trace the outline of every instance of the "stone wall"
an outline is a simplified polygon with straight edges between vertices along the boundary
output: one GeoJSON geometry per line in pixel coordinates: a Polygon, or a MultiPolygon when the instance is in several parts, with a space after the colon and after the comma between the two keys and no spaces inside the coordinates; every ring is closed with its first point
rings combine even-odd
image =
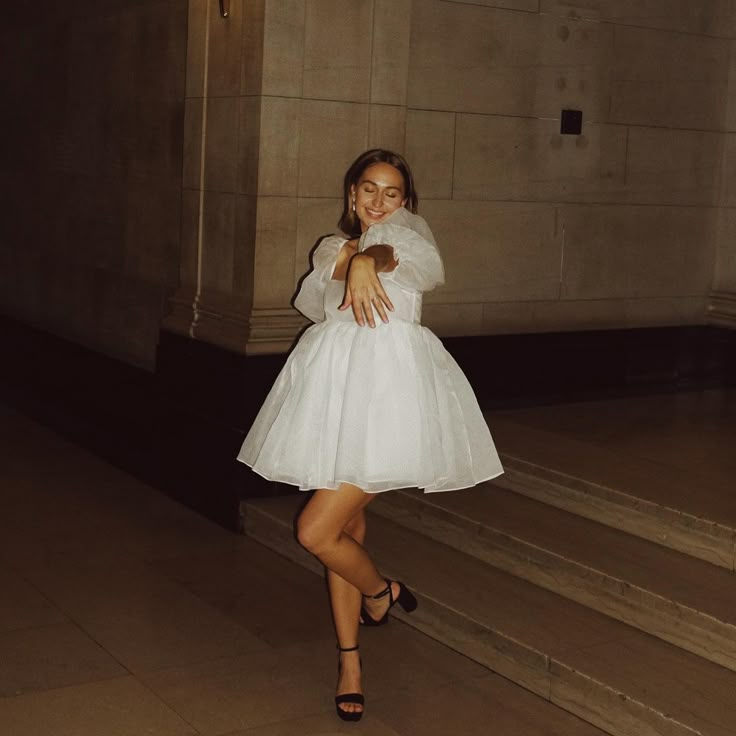
{"type": "Polygon", "coordinates": [[[152,368],[165,301],[178,284],[187,0],[102,0],[95,2],[41,0],[9,4],[2,10],[0,92],[3,102],[0,183],[0,312],[137,365],[152,368]]]}
{"type": "MultiPolygon", "coordinates": [[[[220,35],[229,21],[228,42],[210,48],[210,85],[225,85],[217,102],[210,96],[209,137],[203,147],[200,103],[191,99],[191,181],[189,230],[200,235],[188,269],[199,263],[199,288],[182,286],[181,312],[168,326],[235,349],[262,352],[285,349],[302,323],[288,304],[298,279],[308,266],[307,255],[319,235],[333,230],[340,210],[341,176],[353,157],[368,146],[387,146],[406,153],[416,172],[421,200],[420,210],[435,231],[446,261],[448,281],[426,299],[425,321],[441,335],[478,334],[705,323],[713,290],[729,293],[733,279],[733,113],[728,105],[736,23],[731,1],[603,0],[298,0],[245,3],[232,0],[230,21],[212,17],[220,35]],[[560,136],[560,111],[565,107],[584,111],[581,136],[560,136]],[[199,316],[187,307],[198,296],[199,316]]],[[[191,76],[201,81],[202,53],[190,48],[191,76]]]]}
{"type": "Polygon", "coordinates": [[[736,324],[735,110],[734,11],[732,0],[472,0],[229,0],[230,17],[221,19],[217,0],[103,0],[97,3],[13,3],[3,12],[1,88],[4,104],[0,189],[4,213],[0,221],[0,311],[134,364],[152,367],[160,327],[244,353],[285,350],[305,321],[289,306],[298,279],[308,266],[308,254],[319,236],[334,229],[340,211],[342,174],[350,161],[366,147],[383,146],[405,152],[417,173],[421,211],[434,229],[446,261],[448,282],[426,298],[425,321],[442,336],[701,323],[736,324]],[[560,136],[559,117],[563,107],[583,110],[582,136],[560,136]]]}

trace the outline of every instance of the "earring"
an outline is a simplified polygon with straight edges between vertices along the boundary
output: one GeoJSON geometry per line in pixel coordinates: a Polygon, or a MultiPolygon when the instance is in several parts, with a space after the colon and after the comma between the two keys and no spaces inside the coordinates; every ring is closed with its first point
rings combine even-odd
{"type": "Polygon", "coordinates": [[[356,203],[354,198],[352,201],[352,211],[355,212],[356,210],[356,203]]]}

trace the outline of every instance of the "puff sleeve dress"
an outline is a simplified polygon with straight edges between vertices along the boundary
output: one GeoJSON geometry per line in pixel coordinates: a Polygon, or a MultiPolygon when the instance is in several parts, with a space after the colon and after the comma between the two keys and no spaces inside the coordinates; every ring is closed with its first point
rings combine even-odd
{"type": "Polygon", "coordinates": [[[378,275],[395,308],[386,325],[377,318],[375,329],[358,326],[350,309],[340,312],[346,282],[331,279],[338,253],[347,240],[337,235],[323,239],[313,255],[314,269],[304,280],[294,306],[315,324],[304,332],[275,382],[243,444],[238,459],[268,479],[295,485],[304,490],[319,488],[336,489],[345,481],[371,493],[416,486],[428,492],[456,490],[476,485],[503,472],[492,438],[467,379],[436,336],[420,324],[423,293],[444,282],[443,264],[430,229],[422,218],[400,207],[382,222],[369,227],[359,240],[359,252],[375,244],[391,244],[398,264],[394,271],[378,275]]]}

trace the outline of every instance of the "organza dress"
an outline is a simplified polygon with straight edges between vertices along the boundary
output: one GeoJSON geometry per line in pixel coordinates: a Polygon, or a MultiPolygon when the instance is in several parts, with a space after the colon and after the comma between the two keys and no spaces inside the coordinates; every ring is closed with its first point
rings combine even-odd
{"type": "Polygon", "coordinates": [[[390,244],[399,263],[393,272],[378,275],[395,308],[385,325],[377,315],[375,328],[358,326],[350,309],[340,312],[346,282],[331,279],[339,249],[348,241],[341,236],[323,238],[313,256],[314,269],[303,281],[295,307],[315,323],[303,333],[275,382],[243,444],[238,459],[268,479],[298,486],[301,490],[338,488],[345,481],[371,493],[416,486],[427,492],[448,491],[473,486],[504,472],[492,439],[468,380],[437,337],[420,323],[423,293],[444,282],[443,264],[430,229],[422,218],[400,207],[382,222],[369,227],[358,243],[359,252],[375,244],[390,244]]]}

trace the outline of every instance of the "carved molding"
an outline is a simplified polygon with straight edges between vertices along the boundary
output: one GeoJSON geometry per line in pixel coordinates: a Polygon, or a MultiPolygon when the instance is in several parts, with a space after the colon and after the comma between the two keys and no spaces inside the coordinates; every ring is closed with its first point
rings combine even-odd
{"type": "Polygon", "coordinates": [[[281,353],[288,351],[292,346],[297,335],[309,322],[295,310],[290,308],[281,308],[277,309],[253,309],[250,315],[250,333],[246,349],[246,354],[258,354],[281,353]]]}
{"type": "Polygon", "coordinates": [[[193,292],[183,289],[169,300],[171,311],[163,320],[162,327],[172,332],[216,345],[241,354],[246,352],[249,333],[248,308],[242,301],[217,294],[203,294],[199,301],[195,316],[193,292]]]}
{"type": "Polygon", "coordinates": [[[711,292],[708,307],[708,324],[730,328],[736,328],[736,293],[724,292],[711,292]]]}

